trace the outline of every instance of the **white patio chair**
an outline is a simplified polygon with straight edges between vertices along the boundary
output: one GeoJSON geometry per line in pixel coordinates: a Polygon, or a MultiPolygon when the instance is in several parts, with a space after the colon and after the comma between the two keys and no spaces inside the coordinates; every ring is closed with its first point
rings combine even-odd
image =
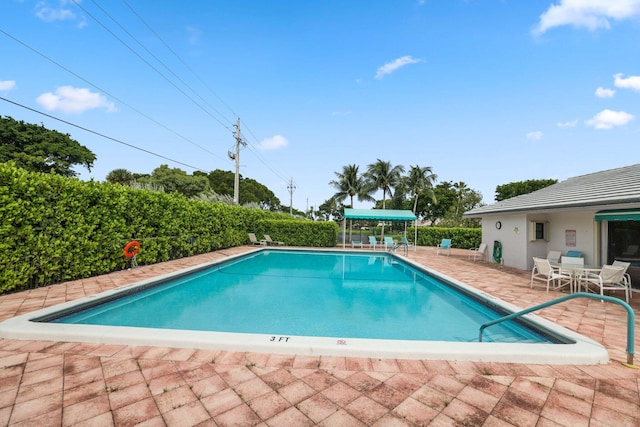
{"type": "Polygon", "coordinates": [[[584,262],[584,258],[580,257],[564,256],[560,256],[560,265],[558,268],[560,274],[567,275],[571,277],[571,291],[576,292],[580,291],[582,283],[581,279],[583,272],[584,262]]]}
{"type": "Polygon", "coordinates": [[[532,271],[530,287],[532,288],[534,280],[546,281],[546,291],[549,292],[550,283],[554,285],[554,289],[559,289],[567,285],[571,286],[572,280],[572,276],[566,273],[562,273],[552,267],[548,259],[533,257],[534,265],[532,271]]]}
{"type": "Polygon", "coordinates": [[[474,263],[478,257],[482,260],[484,260],[486,255],[487,244],[482,242],[478,248],[471,248],[469,249],[468,258],[469,259],[473,258],[474,263]]]}
{"type": "Polygon", "coordinates": [[[628,272],[627,271],[630,266],[631,262],[626,262],[614,260],[613,264],[611,265],[618,267],[623,267],[624,269],[624,278],[626,281],[626,283],[629,288],[629,296],[632,300],[633,296],[633,295],[631,283],[631,278],[628,272]]]}
{"type": "Polygon", "coordinates": [[[561,251],[557,251],[553,250],[551,251],[549,251],[546,257],[551,263],[558,263],[560,260],[561,255],[561,251]]]}
{"type": "Polygon", "coordinates": [[[624,267],[620,267],[611,265],[604,265],[599,273],[588,272],[583,275],[581,279],[587,286],[592,285],[596,285],[599,289],[602,296],[605,290],[623,290],[625,293],[625,299],[628,304],[629,300],[629,287],[624,276],[624,267]]]}

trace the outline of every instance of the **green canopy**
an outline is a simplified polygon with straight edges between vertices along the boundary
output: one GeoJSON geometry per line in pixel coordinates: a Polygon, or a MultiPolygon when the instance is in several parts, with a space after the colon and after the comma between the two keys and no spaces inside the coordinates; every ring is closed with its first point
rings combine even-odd
{"type": "Polygon", "coordinates": [[[597,212],[595,216],[595,220],[598,221],[606,220],[609,221],[640,221],[640,210],[636,209],[629,209],[627,210],[605,210],[597,212]]]}
{"type": "Polygon", "coordinates": [[[393,210],[371,209],[355,209],[345,208],[344,213],[344,219],[354,219],[376,221],[374,220],[387,221],[412,221],[417,219],[415,215],[409,210],[393,210]]]}
{"type": "MultiPolygon", "coordinates": [[[[344,208],[343,235],[343,249],[346,245],[346,220],[388,221],[414,221],[418,218],[409,210],[394,210],[372,209],[358,209],[344,208]]],[[[417,227],[416,227],[414,239],[414,251],[416,247],[417,235],[417,227]]],[[[405,236],[406,234],[406,222],[405,224],[405,236]]],[[[384,227],[383,229],[383,236],[384,234],[384,227]]]]}

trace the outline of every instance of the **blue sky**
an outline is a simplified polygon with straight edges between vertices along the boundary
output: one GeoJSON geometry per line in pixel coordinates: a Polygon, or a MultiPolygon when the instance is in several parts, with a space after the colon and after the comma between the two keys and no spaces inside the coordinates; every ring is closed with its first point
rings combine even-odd
{"type": "MultiPolygon", "coordinates": [[[[483,194],[485,203],[492,203],[496,185],[529,179],[559,179],[637,163],[640,127],[640,0],[448,0],[346,1],[240,0],[236,1],[78,0],[2,0],[0,19],[0,97],[177,161],[159,158],[0,100],[0,114],[68,133],[98,156],[92,171],[79,170],[81,179],[103,180],[109,171],[120,168],[147,174],[162,163],[188,171],[233,170],[235,165],[226,154],[234,146],[233,127],[238,117],[248,146],[240,152],[241,173],[270,187],[286,207],[289,203],[288,180],[294,181],[293,207],[303,210],[329,199],[335,191],[328,184],[345,165],[355,163],[363,171],[378,159],[405,166],[431,166],[439,181],[461,181],[483,194]]],[[[371,206],[357,201],[358,209],[371,206]]]]}

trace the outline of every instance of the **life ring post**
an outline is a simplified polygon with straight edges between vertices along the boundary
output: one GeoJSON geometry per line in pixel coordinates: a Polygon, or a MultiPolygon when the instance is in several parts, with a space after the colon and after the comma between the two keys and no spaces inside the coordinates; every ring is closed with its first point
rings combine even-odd
{"type": "Polygon", "coordinates": [[[132,269],[138,265],[137,263],[136,256],[139,251],[140,247],[140,243],[134,240],[127,243],[124,247],[124,257],[129,260],[130,260],[132,269]]]}

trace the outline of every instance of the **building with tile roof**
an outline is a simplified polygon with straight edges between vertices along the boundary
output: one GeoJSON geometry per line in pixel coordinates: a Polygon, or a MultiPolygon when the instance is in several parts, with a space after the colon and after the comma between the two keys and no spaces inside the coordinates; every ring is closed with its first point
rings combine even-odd
{"type": "Polygon", "coordinates": [[[524,269],[531,269],[533,265],[532,257],[545,257],[550,250],[559,250],[564,254],[571,249],[581,251],[587,265],[610,264],[614,259],[632,262],[632,274],[638,278],[633,286],[640,286],[640,190],[640,164],[628,166],[574,177],[528,194],[515,197],[467,211],[464,217],[482,219],[482,238],[491,248],[496,240],[502,247],[501,262],[509,266],[524,269]]]}

